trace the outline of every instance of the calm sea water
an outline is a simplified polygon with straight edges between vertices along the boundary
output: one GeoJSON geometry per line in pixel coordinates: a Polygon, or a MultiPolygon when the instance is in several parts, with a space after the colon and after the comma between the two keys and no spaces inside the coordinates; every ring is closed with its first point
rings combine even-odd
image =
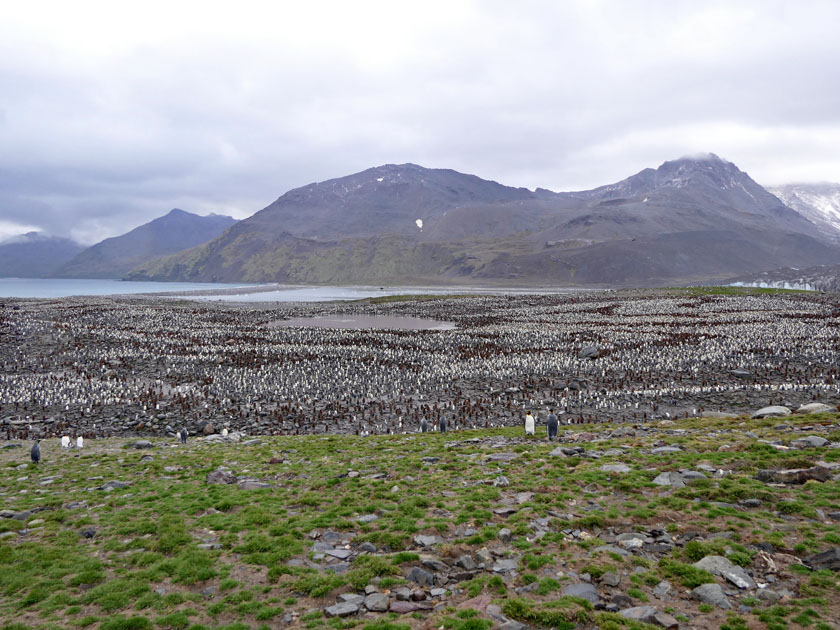
{"type": "Polygon", "coordinates": [[[439,295],[472,293],[487,294],[565,293],[582,290],[556,287],[539,289],[517,288],[445,287],[304,286],[262,285],[237,283],[140,282],[98,279],[38,279],[0,278],[0,297],[43,298],[55,298],[73,296],[96,296],[145,293],[165,293],[169,296],[209,301],[250,302],[312,302],[342,300],[351,300],[390,295],[434,294],[439,295]]]}
{"type": "Polygon", "coordinates": [[[93,296],[146,293],[169,292],[182,293],[187,291],[247,288],[243,283],[233,284],[167,282],[135,282],[101,279],[40,279],[18,278],[0,278],[0,297],[43,298],[55,298],[73,296],[93,296]]]}

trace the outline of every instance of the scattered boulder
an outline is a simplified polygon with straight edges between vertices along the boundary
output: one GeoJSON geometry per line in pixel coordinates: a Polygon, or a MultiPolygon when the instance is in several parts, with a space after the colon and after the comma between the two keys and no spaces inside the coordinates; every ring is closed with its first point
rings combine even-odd
{"type": "Polygon", "coordinates": [[[324,613],[329,617],[344,617],[355,614],[359,611],[359,605],[349,602],[340,602],[332,606],[325,608],[324,613]]]}
{"type": "Polygon", "coordinates": [[[653,481],[654,484],[661,486],[668,486],[676,488],[681,488],[686,486],[682,476],[679,472],[675,472],[664,472],[659,474],[653,481]]]}
{"type": "Polygon", "coordinates": [[[213,424],[208,422],[202,428],[202,433],[207,436],[212,435],[216,432],[213,424]]]}
{"type": "Polygon", "coordinates": [[[596,603],[599,599],[596,587],[589,583],[579,582],[565,587],[562,592],[562,596],[570,596],[582,598],[592,603],[596,603]]]}
{"type": "Polygon", "coordinates": [[[206,483],[211,484],[232,484],[237,482],[236,476],[228,470],[223,468],[219,468],[209,473],[206,477],[206,483]]]}
{"type": "Polygon", "coordinates": [[[600,356],[600,352],[597,346],[593,345],[585,346],[578,352],[578,358],[583,359],[596,359],[600,356]]]}
{"type": "Polygon", "coordinates": [[[732,606],[722,589],[717,583],[708,583],[698,586],[692,590],[692,596],[699,601],[716,606],[723,609],[730,609],[732,606]]]}
{"type": "Polygon", "coordinates": [[[364,598],[364,605],[367,610],[374,612],[387,612],[389,607],[389,599],[388,595],[379,592],[375,592],[368,595],[364,598]]]}
{"type": "Polygon", "coordinates": [[[760,481],[767,483],[775,483],[796,485],[800,485],[812,480],[821,482],[825,482],[831,479],[832,475],[832,471],[827,467],[818,465],[811,468],[803,469],[775,470],[767,469],[763,469],[759,471],[755,478],[760,481]]]}
{"type": "Polygon", "coordinates": [[[434,607],[431,601],[408,601],[398,600],[396,601],[391,601],[389,605],[389,611],[399,614],[404,614],[424,610],[430,610],[434,607]]]}
{"type": "Polygon", "coordinates": [[[670,629],[679,627],[679,622],[672,616],[651,606],[636,606],[638,607],[627,608],[618,612],[622,617],[633,620],[670,629]]]}
{"type": "Polygon", "coordinates": [[[816,448],[828,445],[831,442],[823,437],[811,435],[794,440],[790,442],[791,447],[800,449],[809,448],[816,448]]]}
{"type": "Polygon", "coordinates": [[[430,535],[421,535],[414,536],[414,542],[416,546],[423,547],[431,547],[442,542],[438,536],[430,535]]]}
{"type": "Polygon", "coordinates": [[[721,576],[734,584],[739,588],[743,589],[750,588],[755,588],[756,584],[743,568],[739,567],[723,556],[709,555],[694,563],[694,567],[707,571],[715,575],[721,576]]]}
{"type": "Polygon", "coordinates": [[[813,570],[829,569],[835,571],[840,571],[840,547],[836,547],[827,551],[816,554],[803,559],[803,562],[813,570]]]}
{"type": "Polygon", "coordinates": [[[104,491],[109,492],[115,489],[119,489],[127,487],[130,485],[129,483],[115,480],[104,483],[99,489],[104,491]]]}
{"type": "Polygon", "coordinates": [[[149,449],[154,447],[154,445],[151,441],[145,440],[138,440],[126,444],[124,448],[143,449],[149,449]]]}
{"type": "Polygon", "coordinates": [[[434,575],[420,567],[414,567],[406,574],[406,579],[421,586],[434,586],[434,575]]]}

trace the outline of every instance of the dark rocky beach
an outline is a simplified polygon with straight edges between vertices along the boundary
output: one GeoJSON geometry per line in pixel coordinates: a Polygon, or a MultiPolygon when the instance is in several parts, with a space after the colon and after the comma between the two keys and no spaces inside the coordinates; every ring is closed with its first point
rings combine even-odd
{"type": "Polygon", "coordinates": [[[46,300],[4,300],[0,306],[0,420],[5,438],[71,435],[91,437],[167,435],[185,426],[190,434],[235,431],[262,435],[322,433],[382,434],[418,431],[422,417],[432,426],[446,415],[451,430],[519,425],[528,411],[536,414],[538,426],[552,407],[563,424],[637,422],[714,414],[751,414],[766,406],[796,407],[817,401],[835,409],[840,397],[838,366],[840,301],[835,295],[738,291],[675,290],[605,292],[581,294],[453,297],[383,301],[235,305],[151,297],[73,298],[46,300]],[[347,320],[384,317],[387,327],[409,317],[455,323],[453,330],[404,330],[396,328],[324,328],[281,325],[288,320],[314,317],[347,320]]]}

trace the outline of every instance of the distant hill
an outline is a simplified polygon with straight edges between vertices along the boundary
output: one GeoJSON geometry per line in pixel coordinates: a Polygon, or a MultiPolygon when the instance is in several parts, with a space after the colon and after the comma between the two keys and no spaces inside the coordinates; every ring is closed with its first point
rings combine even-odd
{"type": "Polygon", "coordinates": [[[48,276],[83,250],[84,246],[70,239],[44,235],[38,232],[31,232],[0,242],[0,277],[38,278],[48,276]]]}
{"type": "Polygon", "coordinates": [[[821,231],[832,239],[840,241],[840,184],[834,183],[823,183],[821,184],[793,184],[777,187],[767,188],[771,193],[775,195],[784,203],[818,226],[821,231]]]}
{"type": "Polygon", "coordinates": [[[458,283],[651,285],[712,280],[789,265],[806,266],[840,262],[840,250],[815,224],[782,203],[733,164],[710,154],[666,162],[656,169],[646,169],[622,181],[587,191],[560,193],[513,188],[451,170],[428,169],[412,164],[379,166],[359,173],[293,190],[212,241],[188,251],[142,264],[126,275],[131,279],[218,281],[266,281],[312,283],[378,283],[449,282],[458,283]]]}
{"type": "Polygon", "coordinates": [[[84,250],[57,270],[55,276],[82,278],[121,278],[132,268],[154,258],[188,249],[216,238],[237,221],[231,217],[213,214],[201,216],[178,209],[173,209],[166,215],[140,226],[121,236],[106,239],[84,250]]]}

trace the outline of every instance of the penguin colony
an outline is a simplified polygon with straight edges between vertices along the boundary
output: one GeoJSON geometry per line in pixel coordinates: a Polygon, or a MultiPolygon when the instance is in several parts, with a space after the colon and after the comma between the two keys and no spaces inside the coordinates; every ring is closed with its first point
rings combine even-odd
{"type": "Polygon", "coordinates": [[[76,440],[115,435],[177,435],[177,426],[199,436],[207,425],[254,434],[352,433],[361,435],[420,431],[424,418],[429,430],[521,425],[528,412],[541,419],[551,407],[562,424],[590,422],[617,423],[698,415],[707,410],[745,413],[770,404],[797,405],[815,401],[836,405],[840,397],[840,298],[832,295],[806,294],[721,296],[633,292],[503,296],[371,304],[299,304],[239,306],[131,298],[72,298],[57,300],[6,300],[0,303],[0,438],[15,439],[78,436],[76,440]],[[353,330],[277,326],[280,319],[340,313],[419,317],[456,322],[457,330],[353,330]]]}

